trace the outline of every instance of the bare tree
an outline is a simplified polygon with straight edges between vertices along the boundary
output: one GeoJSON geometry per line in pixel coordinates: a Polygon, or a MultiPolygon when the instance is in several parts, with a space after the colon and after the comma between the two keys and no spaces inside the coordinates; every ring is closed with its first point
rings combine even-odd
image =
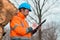
{"type": "MultiPolygon", "coordinates": [[[[32,9],[35,15],[38,17],[38,21],[40,22],[38,24],[41,23],[42,20],[41,19],[42,19],[42,16],[43,18],[50,15],[51,13],[48,14],[49,14],[43,17],[44,14],[49,11],[48,10],[50,10],[54,4],[55,5],[55,4],[58,0],[53,0],[53,1],[51,1],[52,3],[50,5],[48,4],[49,0],[43,0],[43,2],[41,3],[42,0],[30,0],[30,1],[26,0],[28,3],[31,4],[32,9]],[[44,10],[45,6],[47,6],[46,9],[44,10]],[[50,6],[47,6],[47,4],[50,6]],[[31,3],[33,3],[31,4],[31,3]],[[32,5],[33,4],[33,6],[32,5]]],[[[39,40],[41,40],[41,28],[38,33],[39,33],[39,40]]],[[[36,20],[32,16],[29,15],[29,17],[31,17],[36,22],[36,20]]]]}

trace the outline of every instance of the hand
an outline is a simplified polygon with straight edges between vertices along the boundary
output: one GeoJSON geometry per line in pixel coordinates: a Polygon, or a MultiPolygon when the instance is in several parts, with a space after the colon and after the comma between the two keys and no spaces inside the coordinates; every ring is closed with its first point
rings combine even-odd
{"type": "Polygon", "coordinates": [[[34,29],[39,25],[37,23],[33,23],[32,26],[33,30],[34,29]]]}

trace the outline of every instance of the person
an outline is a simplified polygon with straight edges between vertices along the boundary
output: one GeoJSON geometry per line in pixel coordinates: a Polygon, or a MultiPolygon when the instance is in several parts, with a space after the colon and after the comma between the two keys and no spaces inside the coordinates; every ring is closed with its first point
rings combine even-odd
{"type": "Polygon", "coordinates": [[[10,22],[10,29],[11,27],[10,34],[11,40],[29,40],[31,38],[32,34],[31,31],[32,33],[33,28],[31,26],[30,28],[26,20],[25,19],[28,15],[30,11],[31,13],[31,6],[27,3],[25,2],[20,5],[19,6],[19,13],[18,11],[17,15],[13,16],[13,17],[10,22]]]}

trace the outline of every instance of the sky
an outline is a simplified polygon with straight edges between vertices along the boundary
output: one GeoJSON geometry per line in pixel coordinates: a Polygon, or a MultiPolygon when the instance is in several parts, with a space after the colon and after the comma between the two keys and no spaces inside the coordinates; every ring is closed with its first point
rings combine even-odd
{"type": "MultiPolygon", "coordinates": [[[[42,26],[42,30],[48,28],[46,27],[47,23],[50,23],[52,21],[56,22],[57,24],[60,25],[60,4],[60,0],[58,0],[46,13],[45,12],[42,18],[42,20],[47,19],[47,20],[42,26]]],[[[26,2],[23,0],[24,1],[20,0],[16,1],[18,0],[14,1],[16,0],[10,0],[14,5],[15,3],[15,5],[18,9],[19,5],[23,2],[26,2]]],[[[56,1],[50,0],[49,0],[44,7],[42,13],[46,10],[49,6],[50,5],[54,2],[56,1]]],[[[57,31],[58,35],[58,36],[57,40],[60,40],[60,35],[59,37],[60,33],[60,27],[59,25],[57,31]]],[[[30,13],[31,16],[33,16],[35,17],[33,18],[38,19],[36,16],[33,15],[35,14],[31,14],[34,12],[30,13]]],[[[8,23],[5,28],[7,28],[8,30],[11,29],[7,26],[9,26],[9,23],[8,23]]],[[[43,4],[43,0],[42,0],[40,4],[41,6],[43,4]]],[[[34,22],[32,19],[32,23],[34,22]]],[[[31,25],[32,25],[32,24],[28,23],[31,25]]],[[[31,2],[31,4],[32,4],[32,3],[31,2]]],[[[30,21],[30,18],[29,19],[30,21]]],[[[38,20],[37,21],[38,23],[38,20]]]]}

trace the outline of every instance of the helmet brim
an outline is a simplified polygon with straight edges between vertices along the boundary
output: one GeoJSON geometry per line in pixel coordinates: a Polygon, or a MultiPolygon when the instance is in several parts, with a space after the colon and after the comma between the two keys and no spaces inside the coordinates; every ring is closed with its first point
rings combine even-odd
{"type": "MultiPolygon", "coordinates": [[[[25,9],[27,9],[27,8],[22,7],[22,8],[19,8],[19,10],[23,9],[24,8],[25,9]]],[[[28,9],[29,10],[31,13],[31,9],[28,9]]]]}

